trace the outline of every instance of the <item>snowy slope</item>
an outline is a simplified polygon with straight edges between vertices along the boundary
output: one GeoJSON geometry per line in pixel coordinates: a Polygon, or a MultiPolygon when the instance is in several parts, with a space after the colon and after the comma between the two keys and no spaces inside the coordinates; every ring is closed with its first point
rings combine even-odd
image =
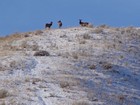
{"type": "Polygon", "coordinates": [[[34,32],[20,33],[15,34],[5,38],[0,38],[0,101],[0,105],[140,105],[140,29],[132,27],[122,28],[115,28],[104,26],[91,28],[81,27],[77,27],[64,29],[60,29],[40,30],[34,32]],[[35,53],[42,50],[47,52],[50,54],[47,56],[34,56],[35,53]]]}

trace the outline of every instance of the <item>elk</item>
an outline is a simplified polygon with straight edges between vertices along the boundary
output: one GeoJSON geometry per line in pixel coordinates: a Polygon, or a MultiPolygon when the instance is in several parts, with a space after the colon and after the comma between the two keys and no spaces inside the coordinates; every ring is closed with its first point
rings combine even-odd
{"type": "Polygon", "coordinates": [[[51,23],[46,23],[45,28],[49,28],[50,29],[53,23],[54,22],[49,22],[51,23]]]}
{"type": "Polygon", "coordinates": [[[82,22],[81,18],[80,20],[79,18],[79,24],[83,27],[88,27],[92,28],[94,26],[90,23],[86,22],[82,22]]]}
{"type": "Polygon", "coordinates": [[[58,23],[59,28],[63,27],[62,26],[62,23],[60,19],[57,23],[58,23]]]}
{"type": "Polygon", "coordinates": [[[79,24],[82,26],[88,26],[90,24],[87,22],[82,22],[81,18],[80,20],[79,18],[79,24]]]}

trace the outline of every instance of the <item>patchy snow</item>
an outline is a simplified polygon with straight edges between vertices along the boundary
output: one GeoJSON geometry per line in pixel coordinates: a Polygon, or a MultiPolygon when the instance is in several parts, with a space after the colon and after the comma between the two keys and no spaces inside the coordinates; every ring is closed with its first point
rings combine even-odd
{"type": "Polygon", "coordinates": [[[0,98],[0,105],[139,105],[140,103],[140,29],[131,27],[123,28],[101,27],[88,28],[84,27],[73,27],[75,28],[61,29],[40,30],[35,32],[23,33],[19,34],[19,37],[2,38],[0,44],[0,94],[3,88],[6,92],[7,90],[7,94],[4,98],[0,98]],[[34,53],[42,50],[50,53],[50,56],[34,56],[34,53]]]}

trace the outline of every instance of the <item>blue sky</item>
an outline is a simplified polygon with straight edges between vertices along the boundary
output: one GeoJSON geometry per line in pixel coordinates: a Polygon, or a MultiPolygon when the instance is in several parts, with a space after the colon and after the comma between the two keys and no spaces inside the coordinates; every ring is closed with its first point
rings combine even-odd
{"type": "Polygon", "coordinates": [[[57,28],[57,22],[58,20],[62,20],[65,28],[68,27],[79,26],[78,21],[79,19],[83,19],[83,21],[87,21],[93,23],[95,26],[103,24],[107,24],[107,25],[116,27],[131,26],[135,26],[139,27],[140,25],[140,0],[1,0],[0,3],[0,36],[5,35],[11,34],[17,32],[25,32],[37,30],[44,29],[45,22],[46,23],[52,21],[54,22],[52,28],[57,28]]]}

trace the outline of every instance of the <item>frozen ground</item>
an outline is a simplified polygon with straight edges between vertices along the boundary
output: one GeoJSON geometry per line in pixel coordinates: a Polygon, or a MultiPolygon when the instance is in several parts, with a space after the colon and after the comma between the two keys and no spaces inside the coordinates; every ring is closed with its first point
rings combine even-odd
{"type": "Polygon", "coordinates": [[[77,27],[65,29],[60,29],[40,30],[33,32],[15,34],[5,38],[0,38],[0,105],[140,105],[140,29],[131,27],[123,28],[113,28],[105,26],[98,27],[91,28],[81,27],[77,27]],[[43,51],[47,51],[50,55],[46,56],[34,56],[34,52],[43,51]]]}

